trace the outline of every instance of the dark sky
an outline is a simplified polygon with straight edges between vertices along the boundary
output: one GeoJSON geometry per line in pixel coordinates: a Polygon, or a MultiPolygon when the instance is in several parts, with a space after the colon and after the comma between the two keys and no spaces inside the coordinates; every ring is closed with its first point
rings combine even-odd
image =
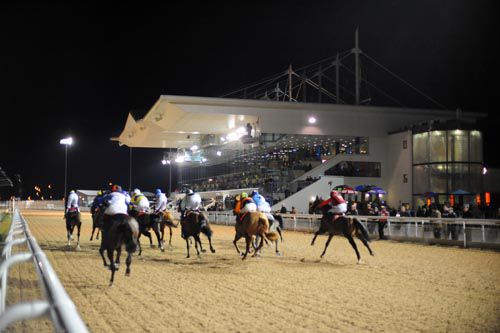
{"type": "MultiPolygon", "coordinates": [[[[78,5],[18,1],[0,5],[0,105],[1,112],[0,145],[0,166],[10,175],[21,173],[27,195],[36,183],[43,187],[54,183],[56,193],[62,193],[64,174],[64,149],[58,139],[71,134],[76,142],[69,153],[69,185],[74,188],[96,188],[105,186],[110,181],[128,185],[128,149],[108,140],[120,133],[130,110],[148,110],[161,94],[204,96],[217,96],[248,83],[283,70],[291,63],[296,68],[352,48],[355,27],[360,26],[361,49],[453,111],[458,107],[470,111],[491,113],[482,125],[486,135],[485,151],[496,150],[496,129],[500,123],[494,103],[498,94],[498,11],[496,1],[449,0],[421,1],[281,1],[183,2],[148,5],[120,5],[105,7],[99,2],[83,2],[78,5]]],[[[160,186],[166,189],[168,170],[160,165],[161,150],[134,150],[134,185],[150,190],[160,186]]],[[[427,101],[410,93],[381,72],[367,70],[370,78],[406,105],[414,107],[430,107],[427,101]]],[[[489,166],[500,166],[497,154],[486,153],[484,162],[489,166]]],[[[372,105],[388,105],[387,100],[374,98],[372,105]]]]}

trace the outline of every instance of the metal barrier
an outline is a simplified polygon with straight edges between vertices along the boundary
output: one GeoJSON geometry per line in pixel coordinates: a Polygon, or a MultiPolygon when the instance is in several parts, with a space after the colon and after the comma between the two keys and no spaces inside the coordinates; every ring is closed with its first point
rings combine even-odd
{"type": "Polygon", "coordinates": [[[4,330],[11,324],[17,321],[37,318],[43,316],[50,316],[55,332],[89,332],[78,313],[76,307],[64,289],[61,283],[46,256],[33,237],[30,231],[27,223],[21,213],[16,209],[13,213],[11,226],[2,252],[2,261],[0,265],[0,277],[1,281],[0,298],[0,331],[4,330]],[[38,277],[39,284],[45,296],[45,300],[39,300],[28,303],[20,303],[6,308],[5,304],[8,285],[7,281],[9,268],[18,263],[27,262],[33,260],[38,277]],[[18,253],[11,255],[12,247],[21,244],[26,244],[30,252],[18,253]]]}
{"type": "MultiPolygon", "coordinates": [[[[386,223],[384,231],[388,239],[394,240],[453,245],[457,245],[465,247],[485,247],[500,248],[500,220],[472,219],[463,219],[408,217],[402,217],[360,216],[356,216],[367,229],[372,236],[378,234],[377,225],[383,219],[386,223]]],[[[287,230],[307,232],[314,232],[319,229],[321,215],[311,214],[279,214],[283,217],[284,227],[287,230]]],[[[235,225],[235,218],[232,212],[228,211],[208,211],[210,222],[216,224],[231,225],[235,225]]]]}

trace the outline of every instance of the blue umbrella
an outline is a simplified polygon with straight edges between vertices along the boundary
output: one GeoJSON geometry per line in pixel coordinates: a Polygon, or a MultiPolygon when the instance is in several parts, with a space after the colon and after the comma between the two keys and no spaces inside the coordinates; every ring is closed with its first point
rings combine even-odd
{"type": "Polygon", "coordinates": [[[381,194],[385,195],[386,193],[387,192],[382,189],[383,188],[378,187],[374,187],[372,188],[367,192],[374,194],[381,194]]]}
{"type": "Polygon", "coordinates": [[[367,187],[367,185],[359,185],[355,187],[356,192],[357,191],[364,192],[370,190],[367,187]]]}
{"type": "Polygon", "coordinates": [[[459,189],[453,192],[452,193],[452,194],[457,195],[467,195],[471,194],[471,193],[461,189],[459,189]]]}

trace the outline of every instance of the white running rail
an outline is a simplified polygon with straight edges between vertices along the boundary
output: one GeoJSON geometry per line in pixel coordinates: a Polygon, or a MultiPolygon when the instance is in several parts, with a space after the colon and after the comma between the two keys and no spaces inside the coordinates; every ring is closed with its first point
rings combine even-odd
{"type": "Polygon", "coordinates": [[[17,321],[37,318],[43,316],[47,316],[51,319],[55,332],[88,332],[87,328],[77,311],[76,307],[66,292],[46,256],[37,243],[30,231],[26,221],[19,211],[13,209],[12,221],[8,235],[6,239],[2,253],[0,268],[1,289],[0,290],[0,332],[5,330],[9,325],[17,321]],[[38,281],[46,300],[39,300],[27,303],[19,303],[6,308],[5,303],[8,284],[8,272],[9,268],[18,263],[30,261],[33,260],[38,277],[38,281]],[[28,252],[11,254],[12,247],[21,244],[27,244],[28,252]]]}

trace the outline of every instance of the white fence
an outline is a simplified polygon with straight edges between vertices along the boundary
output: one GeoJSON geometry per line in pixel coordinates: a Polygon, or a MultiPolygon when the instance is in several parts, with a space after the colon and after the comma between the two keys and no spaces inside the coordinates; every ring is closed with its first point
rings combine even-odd
{"type": "MultiPolygon", "coordinates": [[[[412,241],[433,244],[439,244],[456,245],[466,247],[500,248],[500,220],[470,219],[423,218],[419,217],[387,217],[385,226],[383,232],[388,239],[404,241],[412,241]]],[[[307,232],[314,232],[318,230],[320,223],[321,215],[309,214],[279,214],[283,217],[284,227],[287,230],[307,232]]],[[[210,222],[216,224],[231,225],[235,225],[235,216],[230,212],[208,211],[210,222]]],[[[356,216],[367,228],[371,236],[378,236],[378,225],[381,217],[369,216],[356,216]]]]}
{"type": "Polygon", "coordinates": [[[59,332],[89,332],[78,313],[74,304],[64,289],[56,274],[46,256],[32,236],[27,223],[18,210],[15,210],[12,217],[12,222],[2,253],[2,260],[0,266],[0,277],[1,281],[0,298],[0,331],[4,331],[9,325],[17,321],[37,318],[43,316],[48,316],[53,323],[54,331],[59,332]],[[5,303],[8,285],[8,272],[9,268],[16,264],[28,261],[33,260],[34,265],[38,276],[39,285],[43,292],[45,299],[26,303],[19,303],[6,308],[5,303]],[[11,254],[12,247],[22,244],[27,244],[29,252],[11,254]]]}

